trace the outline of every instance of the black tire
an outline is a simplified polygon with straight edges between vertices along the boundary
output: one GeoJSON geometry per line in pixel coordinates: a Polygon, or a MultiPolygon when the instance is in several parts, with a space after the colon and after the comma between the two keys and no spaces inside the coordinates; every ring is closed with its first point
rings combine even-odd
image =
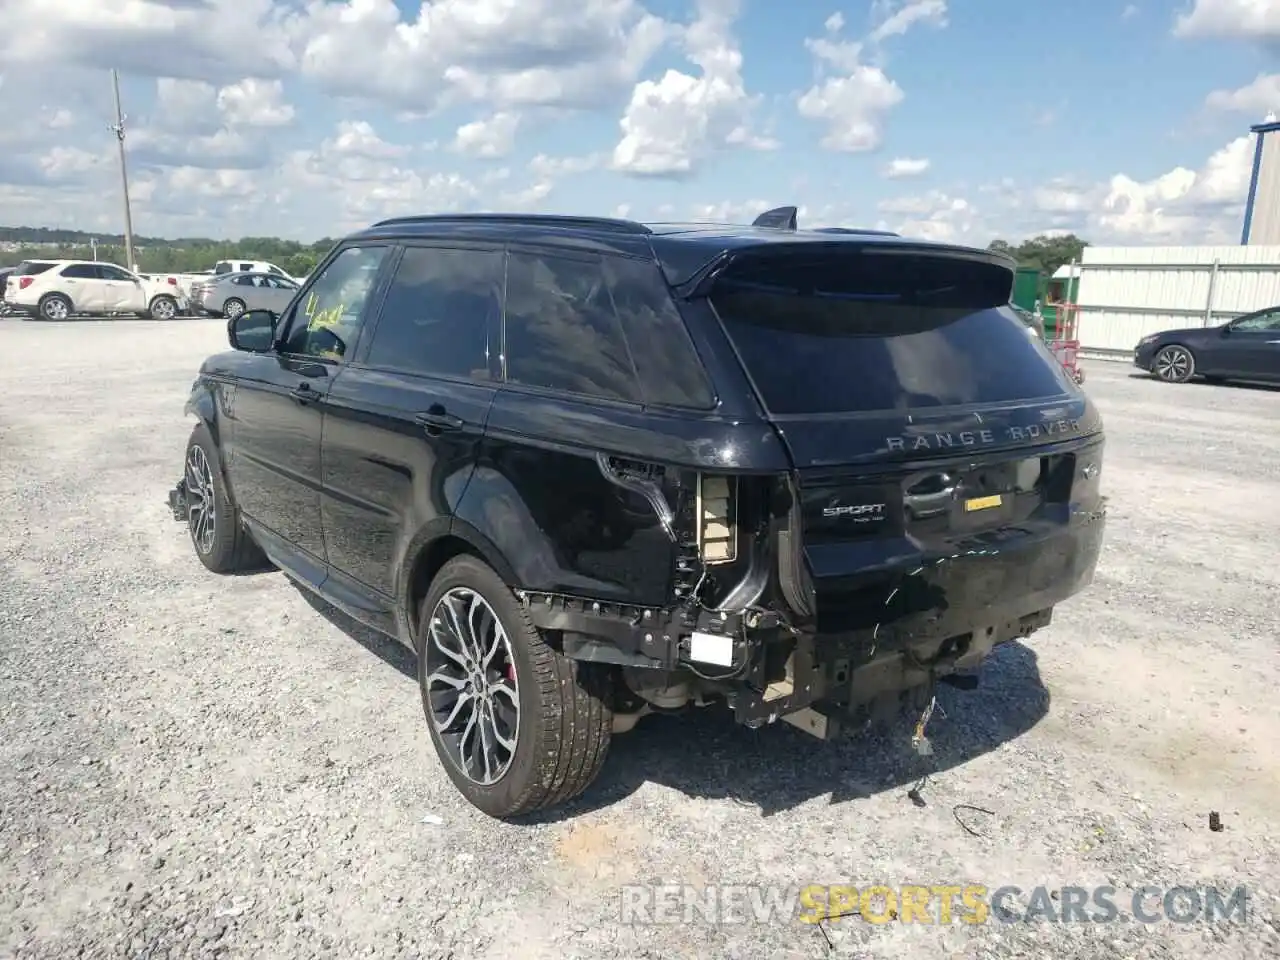
{"type": "Polygon", "coordinates": [[[1195,359],[1190,349],[1180,344],[1169,344],[1158,351],[1152,363],[1152,371],[1159,380],[1169,383],[1184,383],[1191,379],[1195,372],[1195,359]]]}
{"type": "Polygon", "coordinates": [[[41,318],[48,321],[57,322],[69,319],[74,308],[69,298],[61,294],[49,294],[40,299],[38,306],[38,311],[41,318]]]}
{"type": "Polygon", "coordinates": [[[166,295],[159,295],[152,300],[149,309],[149,316],[155,321],[163,321],[175,319],[179,313],[176,299],[166,295]]]}
{"type": "MultiPolygon", "coordinates": [[[[572,661],[546,643],[506,584],[482,560],[466,555],[453,558],[438,572],[418,613],[417,645],[419,685],[429,731],[436,752],[455,786],[472,805],[493,818],[506,819],[562,804],[582,794],[598,776],[607,755],[612,733],[613,675],[609,666],[572,661]],[[469,775],[441,734],[428,680],[433,663],[443,663],[439,645],[430,635],[432,619],[442,599],[460,589],[480,596],[506,634],[514,673],[518,714],[515,723],[515,746],[502,773],[492,783],[483,783],[469,775]]],[[[437,695],[447,694],[449,687],[436,687],[437,695]]]]}
{"type": "Polygon", "coordinates": [[[219,574],[237,573],[266,566],[266,558],[241,522],[238,510],[230,499],[221,470],[218,450],[206,426],[200,422],[192,431],[184,459],[184,476],[188,501],[188,532],[197,556],[207,569],[219,574]],[[210,529],[200,526],[197,504],[212,504],[213,519],[210,529]],[[200,457],[207,466],[209,473],[202,479],[198,474],[200,457]],[[201,493],[201,487],[208,487],[207,493],[201,493]]]}
{"type": "Polygon", "coordinates": [[[224,302],[222,313],[225,319],[233,319],[246,311],[246,304],[238,298],[230,298],[224,302]]]}

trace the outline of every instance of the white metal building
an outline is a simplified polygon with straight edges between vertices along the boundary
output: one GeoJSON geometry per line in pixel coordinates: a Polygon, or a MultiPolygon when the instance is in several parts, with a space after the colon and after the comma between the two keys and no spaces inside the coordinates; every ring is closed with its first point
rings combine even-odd
{"type": "Polygon", "coordinates": [[[1280,245],[1280,134],[1280,122],[1270,121],[1251,127],[1256,139],[1252,172],[1245,211],[1241,243],[1249,245],[1280,245]]]}
{"type": "Polygon", "coordinates": [[[1085,247],[1081,263],[1074,265],[1078,278],[1078,334],[1085,355],[1127,355],[1141,337],[1165,329],[1214,326],[1253,311],[1280,304],[1280,245],[1255,245],[1179,247],[1085,247]]]}

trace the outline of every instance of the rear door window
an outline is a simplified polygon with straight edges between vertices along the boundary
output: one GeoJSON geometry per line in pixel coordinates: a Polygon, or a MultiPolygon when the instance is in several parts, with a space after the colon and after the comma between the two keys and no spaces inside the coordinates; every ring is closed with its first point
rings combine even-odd
{"type": "Polygon", "coordinates": [[[614,310],[607,280],[600,257],[512,251],[508,258],[504,353],[506,360],[506,378],[509,382],[604,399],[639,402],[641,394],[622,329],[614,310]]]}
{"type": "Polygon", "coordinates": [[[386,294],[365,362],[370,366],[408,373],[483,380],[489,380],[490,331],[496,328],[500,312],[503,277],[503,253],[499,250],[450,249],[406,246],[386,294]]]}
{"type": "Polygon", "coordinates": [[[61,272],[61,277],[72,279],[102,279],[102,273],[99,267],[91,264],[73,264],[65,267],[61,272]]]}
{"type": "Polygon", "coordinates": [[[1008,307],[1010,272],[997,264],[912,252],[865,253],[856,249],[824,254],[747,257],[721,277],[710,300],[769,411],[781,415],[858,413],[997,403],[1058,397],[1074,390],[1061,367],[1038,339],[1028,336],[1020,320],[1008,307]]]}

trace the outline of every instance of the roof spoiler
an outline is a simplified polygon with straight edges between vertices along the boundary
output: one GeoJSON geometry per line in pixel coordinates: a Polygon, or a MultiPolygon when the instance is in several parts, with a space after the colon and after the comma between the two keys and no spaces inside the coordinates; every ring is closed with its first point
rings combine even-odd
{"type": "Polygon", "coordinates": [[[753,227],[777,229],[793,232],[797,230],[797,222],[798,208],[794,206],[785,206],[769,210],[759,215],[752,223],[753,227]]]}

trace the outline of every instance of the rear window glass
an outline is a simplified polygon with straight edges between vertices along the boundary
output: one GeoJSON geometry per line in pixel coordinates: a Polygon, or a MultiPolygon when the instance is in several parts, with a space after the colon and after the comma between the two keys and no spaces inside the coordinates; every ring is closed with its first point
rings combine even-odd
{"type": "Polygon", "coordinates": [[[1009,271],[991,263],[911,253],[873,253],[854,250],[847,253],[746,259],[722,275],[710,299],[770,412],[782,415],[888,411],[1040,399],[1060,396],[1073,389],[1061,367],[1038,339],[1027,335],[1024,325],[1008,306],[1012,277],[1009,271]]]}
{"type": "Polygon", "coordinates": [[[13,271],[13,276],[33,276],[42,274],[52,268],[53,264],[46,262],[22,262],[13,271]]]}

